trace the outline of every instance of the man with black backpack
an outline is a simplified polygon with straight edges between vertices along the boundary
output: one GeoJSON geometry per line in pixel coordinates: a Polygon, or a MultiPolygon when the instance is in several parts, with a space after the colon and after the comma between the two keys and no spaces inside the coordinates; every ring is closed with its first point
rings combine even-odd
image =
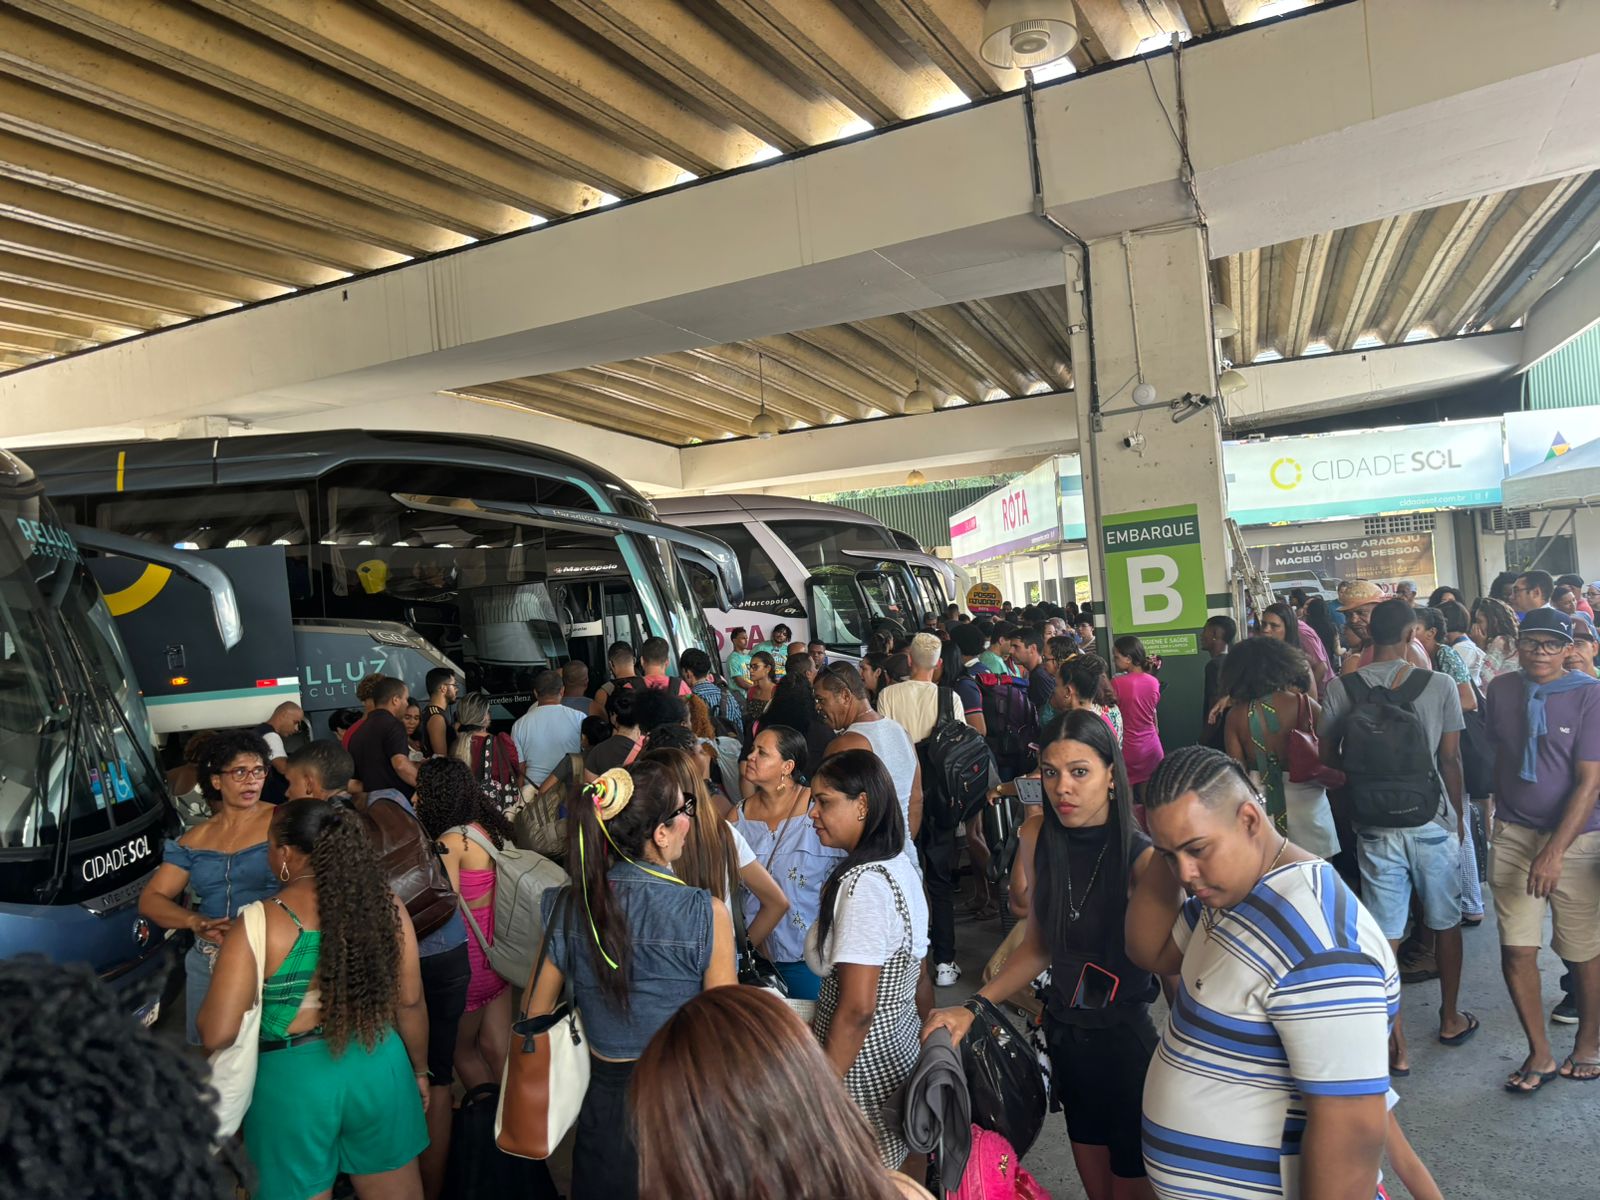
{"type": "Polygon", "coordinates": [[[1032,771],[1037,759],[1036,747],[1040,733],[1037,711],[1029,697],[1028,680],[1005,671],[993,672],[985,664],[984,650],[985,634],[975,625],[957,627],[954,636],[962,656],[962,669],[953,686],[964,707],[967,723],[984,735],[993,753],[1001,783],[1032,771]]]}
{"type": "Polygon", "coordinates": [[[930,905],[929,957],[935,984],[952,987],[961,971],[955,962],[955,875],[958,856],[957,827],[985,798],[993,772],[992,757],[981,734],[969,727],[962,706],[952,689],[938,685],[943,645],[935,635],[919,632],[910,643],[911,677],[878,693],[877,711],[902,726],[915,745],[921,768],[923,809],[916,842],[930,905]]]}
{"type": "MultiPolygon", "coordinates": [[[[1414,891],[1420,900],[1424,926],[1433,931],[1441,985],[1440,1043],[1453,1047],[1464,1044],[1479,1028],[1476,1017],[1457,1008],[1462,966],[1460,840],[1463,800],[1463,775],[1459,741],[1464,722],[1457,686],[1448,676],[1414,667],[1406,660],[1417,620],[1413,608],[1401,599],[1377,603],[1368,622],[1374,661],[1333,682],[1324,696],[1320,729],[1322,756],[1348,776],[1344,796],[1355,830],[1364,904],[1395,949],[1403,937],[1414,891]]],[[[1403,1031],[1397,1015],[1391,1037],[1391,1075],[1410,1074],[1403,1031]]]]}

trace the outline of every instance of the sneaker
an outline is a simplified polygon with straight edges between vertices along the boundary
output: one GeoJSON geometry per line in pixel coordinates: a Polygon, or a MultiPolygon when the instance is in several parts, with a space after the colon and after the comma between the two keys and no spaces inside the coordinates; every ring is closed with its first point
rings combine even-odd
{"type": "Polygon", "coordinates": [[[953,986],[961,976],[961,968],[953,962],[936,964],[934,972],[934,981],[937,986],[942,987],[953,986]]]}
{"type": "Polygon", "coordinates": [[[1565,996],[1551,1012],[1551,1021],[1557,1023],[1571,1025],[1579,1023],[1579,1013],[1574,999],[1570,994],[1565,996]]]}

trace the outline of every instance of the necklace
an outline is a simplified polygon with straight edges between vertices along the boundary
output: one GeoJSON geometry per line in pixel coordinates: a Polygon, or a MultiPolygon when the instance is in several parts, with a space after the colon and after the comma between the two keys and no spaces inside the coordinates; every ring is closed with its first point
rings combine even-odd
{"type": "Polygon", "coordinates": [[[1069,924],[1080,920],[1082,905],[1086,903],[1096,880],[1110,841],[1108,831],[1082,896],[1075,901],[1073,897],[1073,889],[1070,865],[1070,854],[1064,858],[1069,910],[1069,924]]]}

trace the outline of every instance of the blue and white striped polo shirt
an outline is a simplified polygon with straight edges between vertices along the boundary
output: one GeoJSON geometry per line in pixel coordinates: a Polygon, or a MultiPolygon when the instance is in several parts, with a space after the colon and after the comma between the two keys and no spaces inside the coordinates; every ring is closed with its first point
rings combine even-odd
{"type": "Polygon", "coordinates": [[[1185,903],[1172,934],[1184,955],[1179,994],[1147,1075],[1143,1106],[1143,1151],[1153,1188],[1163,1200],[1294,1200],[1299,1196],[1300,1140],[1305,1128],[1304,1095],[1384,1095],[1388,1089],[1388,1030],[1399,1007],[1400,981],[1391,949],[1374,921],[1328,863],[1314,860],[1289,864],[1265,875],[1247,897],[1232,910],[1207,910],[1194,898],[1185,903]]]}

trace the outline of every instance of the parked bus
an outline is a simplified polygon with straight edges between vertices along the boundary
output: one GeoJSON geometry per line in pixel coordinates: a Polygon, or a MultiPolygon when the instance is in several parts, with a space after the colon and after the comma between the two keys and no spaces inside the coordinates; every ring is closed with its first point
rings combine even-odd
{"type": "Polygon", "coordinates": [[[965,589],[955,566],[920,550],[915,540],[856,510],[800,499],[754,494],[670,498],[656,501],[659,513],[669,523],[706,532],[731,546],[737,557],[746,600],[735,609],[722,605],[703,572],[695,579],[720,647],[731,627],[748,627],[752,645],[765,639],[775,623],[788,624],[796,641],[820,640],[837,655],[855,657],[862,655],[874,622],[887,616],[911,632],[920,627],[925,614],[941,615],[949,603],[960,603],[965,589]]]}
{"type": "MultiPolygon", "coordinates": [[[[391,650],[461,664],[467,688],[493,696],[498,721],[516,717],[532,700],[532,677],[540,669],[578,657],[599,677],[609,642],[661,636],[677,651],[715,643],[685,575],[685,563],[703,572],[730,604],[741,595],[737,561],[729,547],[704,534],[659,523],[649,503],[615,476],[576,459],[524,443],[495,438],[378,431],[344,431],[66,446],[29,452],[55,503],[80,523],[214,556],[231,574],[246,604],[251,664],[234,663],[230,679],[200,678],[194,645],[177,646],[184,668],[153,674],[146,686],[163,732],[240,722],[216,718],[244,698],[264,721],[266,699],[296,697],[312,713],[353,704],[353,685],[391,650]],[[311,655],[305,641],[312,626],[325,638],[342,632],[345,649],[311,655]]],[[[129,637],[129,645],[162,647],[161,640],[129,637]]],[[[153,620],[163,617],[158,601],[147,606],[153,620]]]]}
{"type": "Polygon", "coordinates": [[[240,641],[239,617],[231,587],[222,571],[180,552],[62,523],[36,477],[18,458],[0,450],[0,729],[0,955],[32,953],[91,964],[148,1023],[157,1019],[162,985],[183,948],[173,931],[158,930],[136,912],[139,892],[158,864],[173,815],[136,679],[109,608],[84,558],[87,550],[134,557],[142,570],[185,576],[203,588],[222,645],[240,641]]]}

